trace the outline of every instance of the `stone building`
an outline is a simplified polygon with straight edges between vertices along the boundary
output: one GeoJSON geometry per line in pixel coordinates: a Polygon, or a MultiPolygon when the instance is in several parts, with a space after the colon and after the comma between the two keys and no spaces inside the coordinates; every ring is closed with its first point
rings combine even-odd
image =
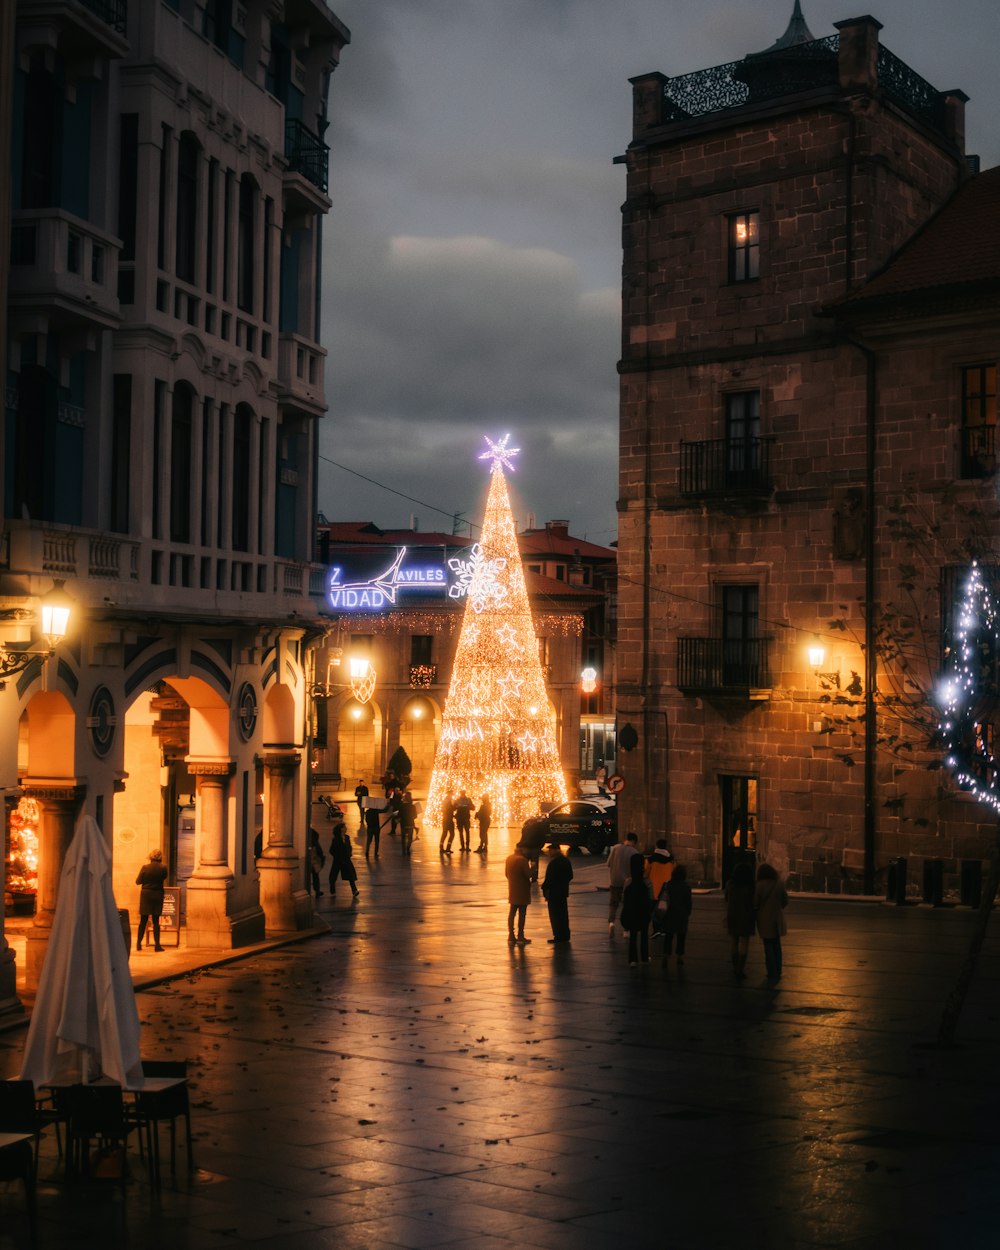
{"type": "Polygon", "coordinates": [[[653,72],[633,79],[633,138],[622,160],[626,167],[621,375],[618,718],[637,730],[637,745],[618,762],[629,783],[619,802],[621,822],[649,839],[666,831],[676,854],[706,880],[725,880],[738,855],[763,856],[787,874],[794,888],[857,893],[878,891],[891,860],[908,860],[910,893],[922,886],[971,897],[995,822],[936,765],[934,681],[945,654],[959,571],[973,555],[992,560],[996,552],[997,172],[980,174],[964,150],[964,93],[937,90],[888,51],[871,16],[836,24],[834,35],[814,40],[796,3],[790,28],[774,45],[737,62],[674,78],[653,72]]]}
{"type": "MultiPolygon", "coordinates": [[[[115,897],[135,914],[135,872],[151,848],[160,848],[178,887],[189,944],[233,946],[310,922],[303,868],[307,796],[305,655],[314,611],[310,593],[318,420],[326,409],[318,305],[321,221],[327,210],[327,85],[350,34],[322,0],[71,0],[56,4],[17,0],[0,71],[10,177],[7,307],[0,569],[0,641],[13,662],[0,694],[0,783],[7,821],[24,799],[37,814],[37,904],[27,943],[29,975],[37,973],[52,918],[63,853],[79,812],[95,816],[113,851],[115,897]],[[38,647],[37,605],[57,581],[74,604],[69,635],[53,654],[16,658],[38,647]]],[[[11,1002],[10,948],[2,940],[2,1004],[11,1002]]]]}
{"type": "MultiPolygon", "coordinates": [[[[316,649],[316,743],[312,761],[316,788],[350,800],[360,777],[370,786],[384,774],[394,750],[401,745],[412,763],[412,790],[422,797],[429,785],[465,607],[465,599],[448,597],[449,559],[466,553],[472,539],[458,535],[412,530],[384,530],[369,522],[322,522],[317,547],[333,578],[324,609],[337,617],[316,649]],[[366,658],[375,672],[374,691],[366,701],[359,701],[350,685],[350,658],[366,658]]],[[[614,552],[573,537],[563,520],[518,535],[562,766],[571,789],[582,777],[588,718],[594,718],[592,695],[581,693],[581,670],[586,646],[593,646],[594,622],[608,613],[607,570],[614,567],[614,552]]]]}

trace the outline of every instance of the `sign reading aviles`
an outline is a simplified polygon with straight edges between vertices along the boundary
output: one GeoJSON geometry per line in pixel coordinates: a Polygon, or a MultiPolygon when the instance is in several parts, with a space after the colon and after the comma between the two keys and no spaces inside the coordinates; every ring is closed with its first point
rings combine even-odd
{"type": "Polygon", "coordinates": [[[448,586],[448,571],[443,554],[439,548],[411,549],[400,547],[388,566],[384,567],[384,554],[380,553],[380,570],[367,577],[364,563],[371,565],[371,558],[351,556],[349,567],[334,565],[328,569],[327,598],[330,609],[339,612],[373,612],[386,611],[398,605],[402,592],[445,593],[448,586]]]}

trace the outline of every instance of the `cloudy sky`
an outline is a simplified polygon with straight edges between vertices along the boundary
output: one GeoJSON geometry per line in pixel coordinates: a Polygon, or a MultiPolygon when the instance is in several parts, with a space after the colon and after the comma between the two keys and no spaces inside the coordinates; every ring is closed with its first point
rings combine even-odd
{"type": "MultiPolygon", "coordinates": [[[[672,76],[737,59],[772,43],[787,26],[793,0],[410,0],[328,0],[353,35],[330,86],[331,213],[325,224],[324,328],[330,413],[322,426],[319,506],[330,520],[370,520],[381,526],[452,530],[452,515],[478,523],[485,501],[489,470],[477,460],[485,436],[509,432],[523,455],[510,483],[518,520],[567,518],[574,533],[606,545],[616,536],[620,228],[625,171],[611,162],[629,144],[631,120],[630,76],[657,70],[672,76]]],[[[995,0],[879,0],[856,9],[842,0],[803,0],[804,16],[817,39],[833,33],[833,23],[868,10],[883,23],[883,44],[939,89],[961,87],[967,94],[967,151],[980,153],[984,168],[1000,163],[1000,78],[995,69],[1000,10],[995,0]]]]}

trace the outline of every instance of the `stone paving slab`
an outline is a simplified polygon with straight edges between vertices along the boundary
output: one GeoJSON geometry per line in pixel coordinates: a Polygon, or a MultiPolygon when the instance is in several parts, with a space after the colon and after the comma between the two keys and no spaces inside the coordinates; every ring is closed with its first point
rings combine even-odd
{"type": "MultiPolygon", "coordinates": [[[[144,1054],[190,1060],[198,1171],[183,1167],[154,1195],[136,1156],[124,1200],[115,1185],[62,1185],[53,1139],[42,1144],[38,1246],[130,1245],[196,1250],[251,1245],[267,1250],[421,1247],[595,1250],[683,1247],[836,1247],[994,1245],[1000,1033],[1000,932],[992,928],[954,1052],[928,1048],[972,922],[969,911],[792,898],[781,988],[767,989],[759,943],[754,943],[747,983],[732,979],[719,896],[697,896],[685,965],[660,960],[630,970],[623,939],[607,937],[606,868],[586,855],[575,856],[571,946],[551,948],[541,898],[529,908],[530,947],[508,947],[502,852],[441,862],[430,847],[403,861],[390,840],[377,865],[360,862],[362,901],[320,900],[321,933],[290,945],[274,944],[201,968],[194,952],[174,952],[137,976],[144,1054]]],[[[17,1188],[0,1185],[0,1250],[31,1244],[17,1188]]],[[[17,1073],[24,1030],[0,1034],[0,1076],[17,1073]]]]}

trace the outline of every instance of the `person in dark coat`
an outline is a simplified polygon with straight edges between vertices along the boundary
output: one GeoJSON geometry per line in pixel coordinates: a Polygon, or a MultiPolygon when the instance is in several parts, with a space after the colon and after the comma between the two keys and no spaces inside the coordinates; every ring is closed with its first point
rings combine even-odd
{"type": "Polygon", "coordinates": [[[526,910],[531,901],[531,870],[526,851],[522,848],[516,847],[505,861],[505,874],[508,884],[508,944],[529,945],[532,940],[524,936],[526,910]],[[515,934],[515,920],[517,924],[517,931],[515,934]]]}
{"type": "Polygon", "coordinates": [[[479,832],[479,843],[475,853],[486,853],[488,849],[488,832],[491,824],[492,810],[489,795],[484,795],[481,799],[480,806],[476,814],[479,832]]]}
{"type": "Polygon", "coordinates": [[[418,805],[409,790],[402,792],[399,812],[401,835],[401,851],[404,856],[410,855],[415,832],[418,805]]]}
{"type": "Polygon", "coordinates": [[[462,788],[455,802],[454,809],[454,817],[460,841],[460,852],[470,852],[470,843],[471,821],[473,805],[472,801],[462,788]]]}
{"type": "Polygon", "coordinates": [[[354,791],[359,812],[359,824],[358,828],[359,832],[364,828],[364,804],[363,800],[369,796],[369,790],[362,779],[359,778],[359,782],[354,791]]]}
{"type": "Polygon", "coordinates": [[[441,854],[452,854],[451,849],[455,833],[455,808],[452,794],[449,792],[444,799],[442,807],[442,829],[439,850],[441,854]]]}
{"type": "Polygon", "coordinates": [[[335,883],[338,875],[351,886],[354,899],[359,898],[359,891],[357,887],[357,872],[353,864],[351,843],[345,822],[339,822],[334,826],[330,848],[331,864],[329,879],[330,898],[335,896],[335,883]]]}
{"type": "Polygon", "coordinates": [[[664,887],[668,904],[666,916],[663,924],[664,946],[663,958],[665,962],[671,956],[674,938],[677,942],[677,960],[679,964],[684,962],[686,938],[692,907],[692,890],[686,879],[686,868],[679,863],[674,869],[670,879],[664,887]]]}
{"type": "Polygon", "coordinates": [[[574,874],[571,863],[558,844],[553,843],[550,848],[550,858],[547,865],[542,885],[542,893],[547,903],[549,917],[553,936],[549,941],[553,944],[569,942],[571,937],[568,910],[568,899],[570,884],[574,874]]]}
{"type": "Polygon", "coordinates": [[[160,918],[163,910],[164,894],[164,885],[169,872],[162,863],[162,851],[155,847],[149,854],[147,863],[141,867],[135,883],[141,887],[139,907],[140,916],[137,937],[136,949],[141,950],[148,922],[152,921],[155,951],[163,951],[160,941],[160,918]]]}
{"type": "Polygon", "coordinates": [[[629,966],[636,966],[640,949],[643,963],[649,963],[649,924],[653,905],[648,883],[645,877],[645,863],[642,855],[636,852],[629,861],[630,879],[624,888],[622,896],[621,922],[629,937],[629,966]]]}
{"type": "Polygon", "coordinates": [[[749,862],[741,860],[734,868],[725,888],[726,912],[726,925],[731,945],[731,958],[734,974],[737,979],[744,979],[750,939],[755,932],[754,885],[753,871],[749,862]]]}
{"type": "Polygon", "coordinates": [[[312,890],[317,900],[324,895],[320,887],[320,873],[325,863],[325,856],[320,845],[319,834],[315,829],[310,827],[308,831],[307,842],[307,865],[310,876],[312,890]]]}
{"type": "Polygon", "coordinates": [[[365,812],[366,835],[365,846],[365,858],[369,859],[371,848],[374,843],[375,860],[379,858],[380,852],[380,836],[382,824],[382,814],[380,810],[374,807],[368,807],[365,812]]]}
{"type": "Polygon", "coordinates": [[[787,931],[784,910],[788,902],[788,896],[784,885],[773,866],[763,863],[758,867],[754,898],[757,930],[764,946],[767,979],[771,985],[775,985],[782,975],[782,955],[781,938],[787,931]]]}

